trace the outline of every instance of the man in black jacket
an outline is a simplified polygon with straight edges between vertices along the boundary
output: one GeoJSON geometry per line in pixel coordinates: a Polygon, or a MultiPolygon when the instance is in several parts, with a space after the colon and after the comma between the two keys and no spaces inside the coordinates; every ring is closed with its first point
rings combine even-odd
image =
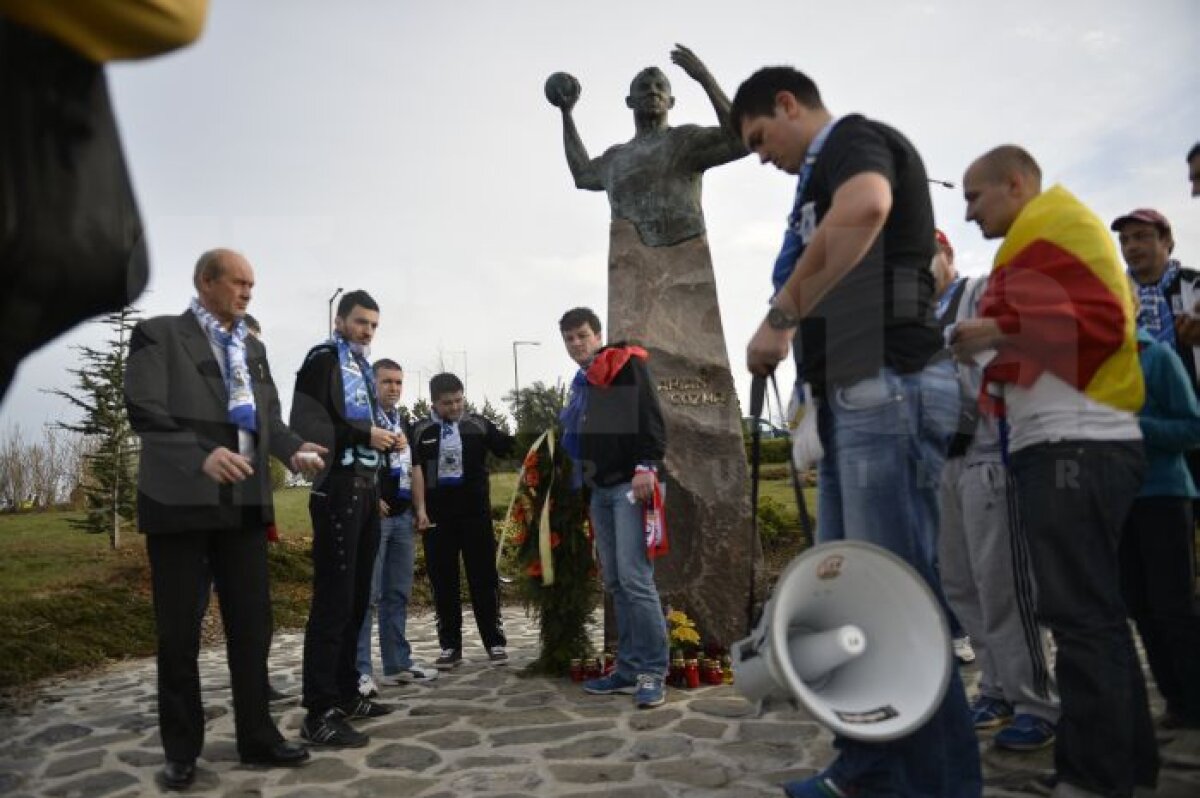
{"type": "Polygon", "coordinates": [[[238,750],[244,763],[294,766],[309,757],[303,748],[285,743],[268,712],[266,663],[271,631],[265,528],[274,521],[268,454],[298,471],[313,472],[321,468],[324,448],[304,441],[284,425],[263,345],[247,332],[243,320],[254,282],[253,270],[243,256],[228,250],[213,250],[199,257],[193,278],[198,294],[184,314],[144,320],[133,331],[125,376],[125,399],[131,425],[142,440],[138,489],[139,528],[145,534],[152,581],[157,640],[159,728],[167,760],[162,776],[167,789],[183,789],[195,779],[195,761],[203,746],[204,722],[197,665],[202,601],[207,601],[209,579],[216,583],[226,633],[238,750]]]}
{"type": "Polygon", "coordinates": [[[487,451],[501,457],[511,453],[514,440],[481,415],[465,413],[464,385],[454,374],[442,373],[432,376],[429,385],[432,407],[431,416],[418,422],[414,431],[413,450],[414,466],[422,469],[426,493],[426,508],[430,524],[423,535],[426,564],[433,589],[441,654],[434,663],[439,670],[450,670],[462,663],[462,615],[459,572],[460,555],[466,572],[470,596],[477,627],[491,664],[503,665],[508,659],[499,603],[499,579],[496,567],[496,546],[491,517],[489,473],[486,464],[487,451]]]}
{"type": "Polygon", "coordinates": [[[299,733],[312,743],[332,747],[362,747],[370,741],[367,736],[347,725],[346,720],[377,717],[392,712],[392,708],[359,694],[356,661],[357,638],[367,611],[374,563],[380,535],[378,473],[384,454],[397,447],[401,439],[381,420],[372,371],[366,358],[379,321],[379,305],[363,290],[346,293],[337,307],[334,338],[311,349],[297,375],[291,417],[293,428],[330,448],[331,466],[314,484],[309,505],[313,528],[313,597],[305,635],[303,662],[303,704],[308,711],[299,733]]]}
{"type": "Polygon", "coordinates": [[[613,598],[618,634],[617,665],[611,674],[584,683],[584,690],[593,694],[632,693],[639,709],[657,706],[665,701],[664,677],[668,666],[668,645],[665,621],[653,575],[651,553],[663,542],[647,540],[651,529],[645,515],[662,502],[658,479],[666,444],[665,427],[654,384],[645,363],[647,355],[641,347],[620,345],[602,346],[600,320],[589,308],[576,308],[563,315],[559,328],[569,355],[581,367],[572,385],[571,400],[563,415],[563,445],[575,461],[591,491],[591,518],[604,586],[613,598]]]}

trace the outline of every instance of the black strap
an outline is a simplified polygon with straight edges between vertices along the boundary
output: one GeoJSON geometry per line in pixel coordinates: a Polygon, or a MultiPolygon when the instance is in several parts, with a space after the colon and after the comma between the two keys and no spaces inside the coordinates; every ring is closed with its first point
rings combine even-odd
{"type": "MultiPolygon", "coordinates": [[[[758,538],[758,507],[761,455],[761,420],[766,392],[766,377],[754,376],[751,385],[750,412],[753,419],[753,428],[751,434],[751,531],[750,550],[753,551],[758,538]]],[[[789,469],[801,527],[805,540],[805,548],[814,544],[813,521],[808,512],[799,475],[789,447],[788,456],[789,469]]],[[[752,633],[756,625],[756,575],[752,564],[751,569],[747,609],[747,633],[752,633]]],[[[776,379],[773,373],[770,378],[777,407],[783,408],[776,379]]],[[[809,412],[816,412],[810,408],[809,412]]]]}
{"type": "MultiPolygon", "coordinates": [[[[759,490],[759,478],[761,455],[761,427],[759,423],[761,416],[765,397],[766,377],[755,375],[751,382],[750,413],[753,419],[751,438],[751,535],[749,552],[754,552],[759,538],[758,533],[757,514],[759,490]]],[[[754,630],[756,620],[755,616],[756,604],[755,597],[756,575],[752,556],[751,563],[747,610],[747,634],[754,630]]]]}

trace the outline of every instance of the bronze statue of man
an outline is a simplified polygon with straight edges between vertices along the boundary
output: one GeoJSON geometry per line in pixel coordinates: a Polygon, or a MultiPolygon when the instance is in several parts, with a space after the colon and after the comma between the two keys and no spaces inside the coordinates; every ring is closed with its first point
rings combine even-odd
{"type": "Polygon", "coordinates": [[[705,233],[701,201],[701,181],[704,170],[742,157],[747,151],[729,125],[729,100],[699,58],[688,48],[678,44],[670,58],[703,87],[717,113],[718,127],[704,127],[696,125],[668,126],[667,117],[675,102],[668,78],[658,67],[647,67],[634,78],[625,104],[634,112],[635,134],[631,141],[613,146],[598,158],[590,159],[576,128],[572,112],[580,94],[578,81],[564,73],[557,73],[547,84],[547,98],[562,111],[565,154],[577,188],[607,192],[614,220],[623,219],[634,224],[645,246],[670,246],[705,233]]]}
{"type": "Polygon", "coordinates": [[[567,161],[577,188],[607,192],[611,209],[608,326],[609,341],[630,340],[650,351],[649,367],[663,411],[668,437],[666,509],[671,555],[656,562],[656,580],[665,599],[694,618],[708,641],[727,645],[746,633],[746,597],[760,548],[750,537],[747,473],[737,398],[729,367],[701,204],[702,172],[747,154],[738,137],[728,126],[730,102],[700,59],[689,49],[677,44],[670,58],[703,87],[717,114],[718,126],[668,126],[667,117],[675,102],[667,76],[655,66],[642,70],[632,81],[626,103],[634,115],[635,137],[590,159],[571,114],[580,94],[579,81],[564,72],[552,75],[544,86],[547,99],[561,110],[567,161]]]}

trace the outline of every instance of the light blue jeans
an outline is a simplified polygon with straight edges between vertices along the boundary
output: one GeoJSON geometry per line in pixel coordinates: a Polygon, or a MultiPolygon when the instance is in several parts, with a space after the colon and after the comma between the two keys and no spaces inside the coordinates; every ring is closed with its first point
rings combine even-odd
{"type": "Polygon", "coordinates": [[[654,580],[653,567],[646,551],[641,502],[631,503],[627,497],[632,483],[626,482],[614,486],[593,488],[590,508],[594,535],[601,568],[604,588],[613,598],[618,634],[616,672],[630,681],[640,674],[651,674],[661,678],[666,676],[669,655],[665,617],[654,580]]]}
{"type": "MultiPolygon", "coordinates": [[[[904,559],[941,595],[935,564],[939,510],[938,487],[948,443],[958,421],[959,390],[952,364],[943,360],[915,373],[899,375],[886,368],[873,377],[843,386],[830,386],[819,410],[818,422],[825,455],[819,466],[818,541],[859,540],[879,545],[904,559]]],[[[960,675],[952,664],[950,685],[941,706],[926,724],[908,737],[885,743],[866,743],[838,737],[839,757],[829,770],[835,781],[872,795],[971,798],[981,795],[982,785],[978,748],[960,675]]],[[[931,656],[951,656],[948,646],[946,652],[929,652],[931,656]]]]}
{"type": "MultiPolygon", "coordinates": [[[[381,518],[381,537],[372,580],[371,607],[377,607],[381,656],[384,675],[395,674],[412,666],[411,647],[405,636],[407,609],[414,581],[415,541],[414,517],[411,509],[399,514],[381,518]]],[[[357,669],[360,674],[372,674],[371,637],[373,614],[369,608],[358,638],[357,669]]]]}

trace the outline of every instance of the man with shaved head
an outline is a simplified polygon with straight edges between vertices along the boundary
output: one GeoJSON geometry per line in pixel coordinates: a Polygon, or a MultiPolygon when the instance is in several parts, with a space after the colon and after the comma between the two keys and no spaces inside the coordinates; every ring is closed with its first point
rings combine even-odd
{"type": "Polygon", "coordinates": [[[158,707],[160,734],[167,761],[160,778],[167,789],[184,789],[194,781],[205,728],[197,663],[202,602],[206,601],[208,579],[216,584],[226,634],[238,753],[243,762],[261,765],[296,765],[309,758],[305,748],[284,742],[268,711],[267,658],[271,629],[265,531],[274,519],[268,455],[276,457],[295,471],[314,473],[322,468],[323,447],[305,442],[285,425],[262,342],[247,333],[244,319],[254,284],[254,272],[245,256],[219,248],[202,254],[193,275],[197,294],[184,313],[139,322],[132,333],[125,377],[125,399],[131,425],[141,439],[138,490],[138,524],[146,537],[157,635],[158,707]]]}
{"type": "Polygon", "coordinates": [[[1038,615],[1053,633],[1058,649],[1055,668],[1062,704],[1055,754],[1057,796],[1130,796],[1135,787],[1156,784],[1158,759],[1145,686],[1119,588],[1118,546],[1123,524],[1147,469],[1136,414],[1144,400],[1130,289],[1105,223],[1060,185],[1042,191],[1040,167],[1025,150],[1008,144],[988,152],[968,167],[963,182],[967,221],[976,222],[987,239],[1003,238],[979,310],[981,318],[962,321],[951,340],[957,357],[984,365],[982,401],[997,419],[1014,479],[1038,589],[1038,615]]]}

